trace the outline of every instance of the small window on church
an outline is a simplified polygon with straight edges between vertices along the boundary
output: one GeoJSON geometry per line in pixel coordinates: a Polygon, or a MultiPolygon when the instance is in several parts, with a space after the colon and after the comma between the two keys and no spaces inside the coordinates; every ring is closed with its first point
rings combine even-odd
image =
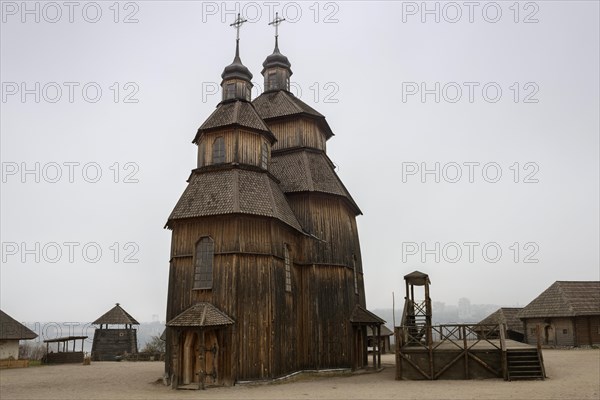
{"type": "Polygon", "coordinates": [[[215,139],[213,143],[213,164],[217,164],[226,162],[225,161],[225,149],[224,138],[221,136],[215,139]]]}
{"type": "Polygon", "coordinates": [[[268,163],[268,146],[266,142],[263,142],[262,144],[261,155],[261,166],[263,169],[267,169],[268,163]]]}
{"type": "Polygon", "coordinates": [[[199,144],[198,153],[198,167],[200,167],[204,166],[205,162],[205,142],[203,141],[199,144]]]}
{"type": "Polygon", "coordinates": [[[288,245],[284,243],[284,253],[285,275],[285,291],[287,292],[291,292],[292,290],[291,275],[291,263],[288,245]]]}
{"type": "Polygon", "coordinates": [[[355,255],[352,256],[353,260],[353,266],[354,284],[354,290],[356,295],[360,294],[359,293],[358,286],[357,272],[356,265],[356,259],[355,255]]]}
{"type": "Polygon", "coordinates": [[[563,329],[562,332],[564,334],[568,334],[568,329],[563,329]]]}
{"type": "Polygon", "coordinates": [[[268,80],[267,85],[268,83],[268,89],[275,89],[277,85],[277,72],[275,71],[270,71],[268,74],[268,80]]]}
{"type": "Polygon", "coordinates": [[[236,84],[234,83],[227,83],[225,89],[225,100],[235,98],[236,86],[236,84]]]}
{"type": "Polygon", "coordinates": [[[212,289],[213,277],[214,241],[209,237],[204,237],[197,241],[194,262],[194,282],[193,289],[212,289]]]}

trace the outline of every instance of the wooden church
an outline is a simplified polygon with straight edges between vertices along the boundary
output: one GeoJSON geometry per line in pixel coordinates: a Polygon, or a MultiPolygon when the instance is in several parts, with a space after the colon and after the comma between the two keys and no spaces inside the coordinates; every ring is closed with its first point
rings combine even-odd
{"type": "MultiPolygon", "coordinates": [[[[275,379],[302,370],[355,369],[367,366],[367,326],[378,329],[384,321],[366,310],[363,273],[356,219],[361,211],[335,172],[334,165],[326,153],[326,143],[334,134],[324,116],[290,93],[291,63],[279,50],[277,32],[274,51],[263,62],[264,94],[251,100],[252,75],[240,58],[239,27],[243,21],[239,17],[233,25],[238,29],[234,61],[222,72],[222,100],[198,130],[193,140],[198,149],[197,168],[192,171],[186,188],[165,224],[172,232],[168,293],[165,373],[173,388],[234,384],[238,382],[275,379]]],[[[282,20],[277,17],[273,23],[276,27],[282,20]]]]}

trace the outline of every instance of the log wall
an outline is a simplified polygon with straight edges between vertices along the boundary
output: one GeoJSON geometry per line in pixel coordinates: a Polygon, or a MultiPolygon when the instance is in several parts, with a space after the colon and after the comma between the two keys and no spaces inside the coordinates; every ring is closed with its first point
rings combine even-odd
{"type": "Polygon", "coordinates": [[[308,147],[326,151],[326,140],[325,135],[314,120],[306,118],[297,118],[292,120],[273,121],[269,122],[269,127],[277,139],[277,141],[273,146],[273,151],[296,147],[308,147]]]}
{"type": "Polygon", "coordinates": [[[267,165],[270,158],[271,145],[266,137],[255,132],[236,128],[222,131],[205,133],[200,139],[198,143],[198,167],[215,164],[213,157],[213,145],[217,137],[223,137],[225,149],[225,159],[223,163],[227,164],[232,163],[237,163],[261,167],[263,143],[267,144],[266,148],[267,152],[267,165]]]}

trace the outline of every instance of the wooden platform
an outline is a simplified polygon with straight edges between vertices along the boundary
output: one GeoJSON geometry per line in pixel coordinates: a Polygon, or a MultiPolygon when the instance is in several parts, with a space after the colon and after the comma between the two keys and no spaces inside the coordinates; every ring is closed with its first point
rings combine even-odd
{"type": "Polygon", "coordinates": [[[472,325],[460,324],[419,327],[397,327],[395,331],[397,343],[396,356],[396,379],[401,380],[473,379],[499,378],[507,380],[528,379],[544,379],[545,373],[540,346],[534,346],[506,338],[504,325],[472,325]]]}
{"type": "MultiPolygon", "coordinates": [[[[493,350],[501,350],[500,339],[493,339],[491,340],[466,340],[467,348],[478,351],[493,350]]],[[[432,348],[436,351],[461,351],[464,349],[451,342],[445,341],[442,342],[438,341],[433,343],[432,348]]],[[[507,351],[513,350],[532,349],[536,349],[536,346],[508,339],[506,339],[505,342],[507,351]]],[[[402,349],[403,352],[419,352],[428,351],[428,348],[424,346],[407,346],[402,349]]]]}

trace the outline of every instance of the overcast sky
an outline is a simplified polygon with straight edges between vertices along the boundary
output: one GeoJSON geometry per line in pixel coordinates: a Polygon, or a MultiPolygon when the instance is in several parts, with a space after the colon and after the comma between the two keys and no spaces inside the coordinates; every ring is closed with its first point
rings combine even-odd
{"type": "Polygon", "coordinates": [[[368,308],[391,308],[391,293],[403,297],[403,275],[417,269],[431,275],[433,300],[454,304],[463,296],[475,303],[525,305],[556,280],[599,280],[599,2],[429,2],[414,2],[259,2],[249,3],[141,1],[116,3],[108,2],[41,3],[2,2],[1,51],[1,149],[2,171],[1,218],[1,308],[20,321],[87,321],[95,319],[119,301],[140,322],[165,317],[171,231],[162,229],[196,162],[195,132],[220,101],[220,73],[234,58],[235,30],[229,26],[239,9],[249,21],[241,28],[241,59],[254,75],[256,98],[262,87],[261,64],[272,51],[274,30],[268,24],[276,10],[288,20],[280,25],[280,49],[292,63],[293,92],[324,115],[336,135],[328,143],[328,153],[339,175],[364,213],[358,217],[368,308]]]}

